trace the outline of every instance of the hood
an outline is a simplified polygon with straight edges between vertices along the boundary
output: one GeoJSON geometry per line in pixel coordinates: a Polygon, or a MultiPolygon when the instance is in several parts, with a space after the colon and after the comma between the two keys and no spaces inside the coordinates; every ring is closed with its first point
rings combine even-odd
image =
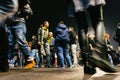
{"type": "Polygon", "coordinates": [[[62,29],[66,29],[68,27],[64,24],[59,23],[58,26],[58,27],[62,29]]]}

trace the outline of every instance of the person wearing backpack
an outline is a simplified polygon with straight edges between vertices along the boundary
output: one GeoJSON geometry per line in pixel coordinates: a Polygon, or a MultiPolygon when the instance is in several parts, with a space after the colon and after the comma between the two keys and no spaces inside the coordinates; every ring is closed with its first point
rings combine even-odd
{"type": "Polygon", "coordinates": [[[67,32],[69,32],[67,27],[62,20],[61,22],[60,20],[60,24],[59,22],[55,29],[54,34],[55,41],[55,45],[57,49],[58,56],[59,66],[60,68],[64,68],[65,66],[65,61],[66,61],[68,69],[69,68],[73,67],[72,66],[71,58],[69,54],[69,41],[70,41],[69,37],[69,33],[67,32]]]}

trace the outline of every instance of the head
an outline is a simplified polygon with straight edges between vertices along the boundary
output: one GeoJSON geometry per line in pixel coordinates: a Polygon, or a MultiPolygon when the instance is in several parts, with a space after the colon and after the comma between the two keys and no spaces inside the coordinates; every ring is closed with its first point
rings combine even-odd
{"type": "Polygon", "coordinates": [[[51,32],[49,32],[49,37],[53,37],[53,33],[51,32]]]}
{"type": "Polygon", "coordinates": [[[60,21],[59,23],[64,24],[64,21],[60,21]]]}
{"type": "Polygon", "coordinates": [[[105,33],[107,34],[104,34],[104,39],[110,40],[109,39],[109,34],[105,33]]]}
{"type": "Polygon", "coordinates": [[[28,43],[29,48],[30,47],[32,46],[32,42],[30,40],[28,43]]]}
{"type": "Polygon", "coordinates": [[[117,23],[117,28],[119,28],[120,30],[120,22],[117,23]]]}
{"type": "Polygon", "coordinates": [[[68,29],[69,31],[73,31],[74,29],[71,25],[68,29]]]}
{"type": "Polygon", "coordinates": [[[94,39],[95,35],[91,34],[87,34],[87,37],[90,39],[94,39]]]}
{"type": "Polygon", "coordinates": [[[44,27],[48,28],[49,26],[49,22],[48,21],[44,21],[43,24],[44,27]]]}
{"type": "Polygon", "coordinates": [[[32,39],[36,39],[37,37],[38,36],[34,35],[33,34],[32,39]]]}

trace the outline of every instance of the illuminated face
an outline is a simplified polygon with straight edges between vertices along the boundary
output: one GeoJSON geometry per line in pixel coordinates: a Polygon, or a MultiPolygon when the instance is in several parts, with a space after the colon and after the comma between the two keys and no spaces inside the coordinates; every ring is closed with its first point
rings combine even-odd
{"type": "Polygon", "coordinates": [[[69,27],[69,31],[73,31],[73,28],[69,27]]]}
{"type": "Polygon", "coordinates": [[[49,22],[45,21],[44,23],[44,27],[47,27],[48,29],[49,25],[49,22]]]}
{"type": "Polygon", "coordinates": [[[53,33],[51,32],[49,32],[49,37],[53,37],[53,33]]]}

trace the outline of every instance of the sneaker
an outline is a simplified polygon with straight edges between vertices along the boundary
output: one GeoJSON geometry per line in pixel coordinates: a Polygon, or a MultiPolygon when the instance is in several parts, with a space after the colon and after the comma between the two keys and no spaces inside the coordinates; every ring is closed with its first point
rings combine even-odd
{"type": "Polygon", "coordinates": [[[43,68],[46,66],[42,65],[39,67],[43,68]]]}
{"type": "Polygon", "coordinates": [[[27,61],[31,61],[35,59],[32,57],[28,57],[27,61]]]}
{"type": "Polygon", "coordinates": [[[40,67],[37,65],[33,67],[38,68],[40,67]]]}
{"type": "Polygon", "coordinates": [[[31,63],[29,63],[22,69],[27,70],[28,70],[34,67],[35,65],[35,63],[33,59],[32,61],[29,62],[31,63]]]}
{"type": "Polygon", "coordinates": [[[108,62],[106,60],[100,59],[99,59],[92,57],[90,60],[90,62],[94,64],[94,66],[95,64],[97,68],[98,67],[102,70],[106,72],[113,73],[113,72],[117,72],[117,69],[108,62]]]}
{"type": "Polygon", "coordinates": [[[9,68],[14,68],[16,66],[13,64],[9,64],[9,68]]]}

